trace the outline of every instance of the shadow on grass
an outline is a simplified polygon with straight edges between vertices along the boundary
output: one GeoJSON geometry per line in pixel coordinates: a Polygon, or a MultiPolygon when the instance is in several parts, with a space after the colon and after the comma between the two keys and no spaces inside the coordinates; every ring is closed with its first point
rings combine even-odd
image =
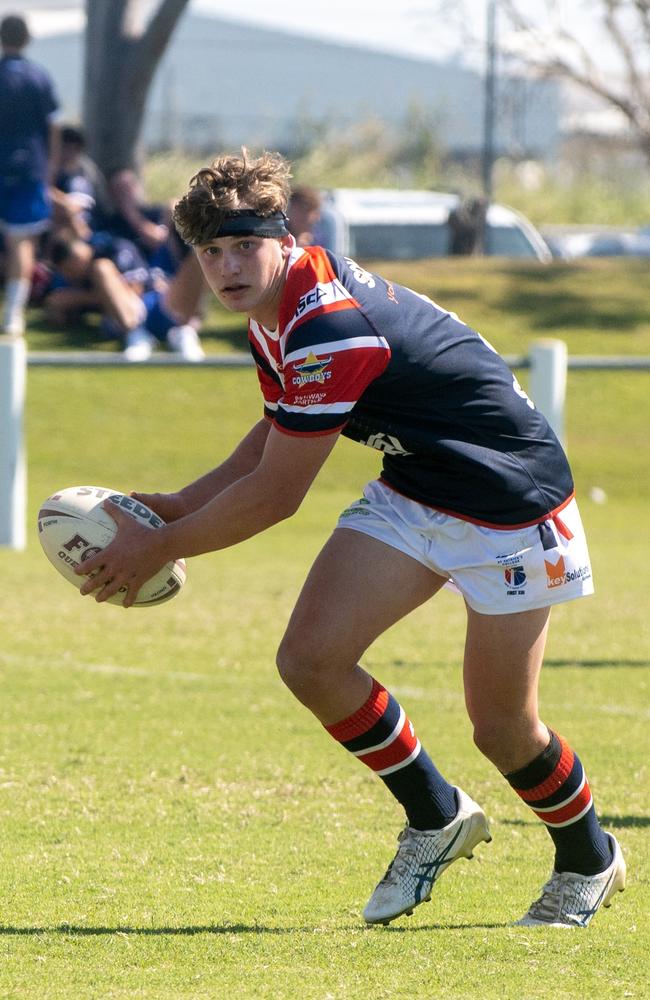
{"type": "Polygon", "coordinates": [[[554,667],[558,668],[567,667],[582,667],[590,669],[595,669],[613,667],[626,667],[645,668],[650,667],[650,660],[646,659],[616,659],[612,658],[594,659],[576,659],[554,658],[545,658],[544,663],[544,667],[554,667]]]}
{"type": "MultiPolygon", "coordinates": [[[[56,926],[21,927],[17,926],[0,925],[0,936],[35,937],[51,934],[85,937],[104,936],[140,936],[144,937],[167,936],[189,937],[203,934],[208,935],[288,935],[298,933],[314,934],[315,926],[270,927],[263,925],[248,925],[242,924],[175,927],[135,927],[118,925],[114,927],[69,925],[64,923],[56,926]]],[[[468,923],[451,924],[437,923],[409,926],[367,927],[360,924],[351,926],[346,929],[355,932],[361,930],[377,933],[405,933],[459,930],[496,929],[510,926],[509,922],[497,923],[468,923]]],[[[347,928],[331,928],[337,933],[347,928]]]]}
{"type": "Polygon", "coordinates": [[[144,936],[192,936],[202,934],[222,935],[227,934],[259,934],[280,935],[300,932],[313,933],[314,927],[269,927],[262,925],[214,925],[178,927],[135,927],[118,925],[114,927],[69,925],[64,923],[57,926],[43,927],[21,927],[0,925],[0,936],[37,936],[51,934],[85,937],[111,935],[144,936]]]}
{"type": "Polygon", "coordinates": [[[622,332],[636,329],[648,319],[647,301],[642,294],[630,295],[628,278],[623,286],[616,270],[596,267],[578,268],[557,265],[547,268],[522,268],[515,265],[504,268],[501,273],[503,283],[497,305],[505,313],[525,316],[531,330],[583,329],[587,327],[595,331],[622,332]],[[605,287],[608,294],[601,294],[605,287]]]}
{"type": "MultiPolygon", "coordinates": [[[[609,829],[644,828],[650,828],[650,816],[630,815],[617,816],[605,814],[599,816],[600,824],[609,829]]],[[[500,819],[499,823],[504,826],[525,827],[539,827],[539,821],[535,819],[526,820],[520,819],[500,819]]]]}

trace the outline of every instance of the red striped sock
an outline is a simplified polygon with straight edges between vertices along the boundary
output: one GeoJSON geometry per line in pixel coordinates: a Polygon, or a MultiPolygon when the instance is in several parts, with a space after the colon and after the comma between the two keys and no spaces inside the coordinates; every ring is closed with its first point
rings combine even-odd
{"type": "Polygon", "coordinates": [[[410,825],[418,829],[436,829],[446,825],[456,816],[457,806],[454,788],[446,782],[437,770],[415,734],[414,727],[397,701],[380,683],[373,679],[371,694],[363,706],[350,716],[335,724],[325,727],[333,738],[381,777],[392,793],[405,808],[410,825]]]}
{"type": "Polygon", "coordinates": [[[546,826],[556,846],[556,870],[577,872],[583,874],[595,874],[608,866],[611,855],[609,839],[598,823],[590,789],[581,761],[564,739],[551,731],[551,739],[545,750],[527,766],[505,776],[520,797],[546,826]]]}

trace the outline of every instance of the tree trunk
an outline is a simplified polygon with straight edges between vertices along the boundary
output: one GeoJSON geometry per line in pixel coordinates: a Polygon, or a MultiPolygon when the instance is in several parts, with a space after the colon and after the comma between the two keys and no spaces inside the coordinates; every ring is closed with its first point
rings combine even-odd
{"type": "Polygon", "coordinates": [[[87,22],[86,32],[83,116],[88,152],[107,177],[124,168],[138,169],[138,147],[150,85],[159,61],[188,0],[162,0],[145,24],[143,0],[86,0],[87,22]]]}

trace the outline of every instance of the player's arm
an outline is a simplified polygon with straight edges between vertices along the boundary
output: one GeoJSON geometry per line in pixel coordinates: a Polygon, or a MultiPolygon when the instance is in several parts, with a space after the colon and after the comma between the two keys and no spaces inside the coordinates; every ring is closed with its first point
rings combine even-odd
{"type": "Polygon", "coordinates": [[[107,509],[118,525],[117,537],[109,546],[79,567],[80,574],[98,572],[81,587],[82,594],[96,592],[97,601],[104,601],[125,585],[129,589],[123,606],[130,607],[141,585],[167,562],[178,557],[188,557],[228,547],[249,538],[295,513],[338,438],[338,433],[312,436],[287,435],[272,427],[268,434],[260,461],[252,471],[237,479],[193,513],[153,531],[137,524],[131,517],[112,505],[107,509]]]}
{"type": "Polygon", "coordinates": [[[195,481],[176,492],[150,494],[133,491],[132,496],[149,506],[166,522],[175,521],[198,510],[239,479],[250,474],[258,465],[261,460],[271,425],[268,420],[262,419],[252,427],[232,453],[223,463],[195,481]]]}

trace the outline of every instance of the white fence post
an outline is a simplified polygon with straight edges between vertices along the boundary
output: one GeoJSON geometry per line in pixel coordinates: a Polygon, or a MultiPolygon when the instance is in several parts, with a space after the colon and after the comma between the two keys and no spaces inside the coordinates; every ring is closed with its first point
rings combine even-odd
{"type": "Polygon", "coordinates": [[[532,344],[530,352],[531,374],[530,378],[529,395],[539,410],[544,414],[559,440],[564,444],[564,412],[566,393],[568,357],[567,343],[556,339],[544,339],[532,344]]]}
{"type": "Polygon", "coordinates": [[[26,510],[26,469],[23,439],[23,424],[26,378],[27,355],[25,342],[22,337],[14,339],[0,336],[0,545],[22,550],[26,544],[25,520],[26,510]]]}

